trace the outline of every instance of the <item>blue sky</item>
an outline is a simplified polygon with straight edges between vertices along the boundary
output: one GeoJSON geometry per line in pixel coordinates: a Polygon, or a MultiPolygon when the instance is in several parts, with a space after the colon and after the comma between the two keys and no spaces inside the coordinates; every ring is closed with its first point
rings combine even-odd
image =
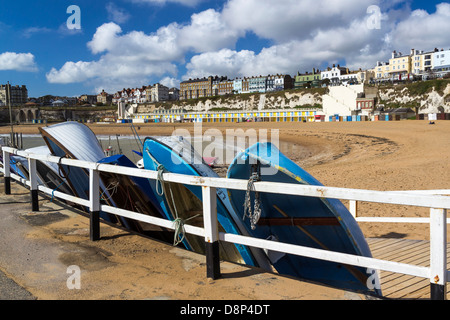
{"type": "Polygon", "coordinates": [[[169,86],[179,86],[179,82],[189,78],[213,75],[226,75],[231,78],[264,74],[285,73],[292,75],[316,68],[322,69],[335,63],[348,66],[353,69],[374,67],[377,61],[388,59],[393,50],[407,52],[412,48],[428,51],[436,48],[450,49],[450,3],[441,1],[387,0],[132,0],[107,1],[67,0],[13,1],[0,0],[0,83],[26,84],[31,98],[49,94],[67,96],[97,93],[103,89],[112,93],[125,87],[138,87],[159,82],[169,86]],[[68,29],[66,20],[73,15],[66,10],[71,4],[80,7],[81,29],[68,29]],[[367,9],[375,4],[380,10],[379,17],[367,9]],[[368,21],[379,18],[379,27],[370,27],[368,21]]]}

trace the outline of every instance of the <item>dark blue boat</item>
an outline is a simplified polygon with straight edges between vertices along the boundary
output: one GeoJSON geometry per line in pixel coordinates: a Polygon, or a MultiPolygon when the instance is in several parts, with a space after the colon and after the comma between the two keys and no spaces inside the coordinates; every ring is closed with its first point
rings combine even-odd
{"type": "MultiPolygon", "coordinates": [[[[104,172],[100,172],[100,177],[105,186],[109,186],[111,199],[116,207],[135,212],[160,218],[165,218],[164,212],[158,203],[155,195],[152,190],[148,179],[144,178],[104,172]]],[[[142,222],[131,219],[121,218],[127,228],[136,232],[157,238],[161,240],[168,241],[173,238],[173,233],[165,229],[142,222]]],[[[131,168],[138,168],[135,164],[124,155],[116,155],[99,160],[97,163],[115,165],[131,168]]]]}

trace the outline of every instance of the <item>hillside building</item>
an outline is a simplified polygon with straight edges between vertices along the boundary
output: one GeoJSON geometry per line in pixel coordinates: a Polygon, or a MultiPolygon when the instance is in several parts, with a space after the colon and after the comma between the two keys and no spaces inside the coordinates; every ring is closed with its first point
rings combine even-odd
{"type": "Polygon", "coordinates": [[[5,85],[0,85],[0,105],[8,106],[9,101],[10,102],[12,107],[13,106],[17,106],[24,105],[28,100],[28,91],[25,85],[19,86],[20,85],[13,86],[9,83],[5,85]]]}
{"type": "Polygon", "coordinates": [[[320,87],[321,85],[321,79],[322,79],[320,70],[313,68],[311,73],[307,72],[303,74],[297,73],[294,84],[295,89],[303,88],[308,87],[320,87]]]}

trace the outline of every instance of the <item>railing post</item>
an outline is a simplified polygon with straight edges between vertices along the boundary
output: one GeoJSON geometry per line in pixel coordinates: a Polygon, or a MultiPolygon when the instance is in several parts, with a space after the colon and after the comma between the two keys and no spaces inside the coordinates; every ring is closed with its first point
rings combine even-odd
{"type": "Polygon", "coordinates": [[[357,214],[358,202],[355,200],[350,200],[349,203],[349,211],[355,219],[357,218],[357,214]]]}
{"type": "Polygon", "coordinates": [[[37,172],[36,171],[36,160],[34,159],[28,158],[29,173],[30,183],[31,201],[32,207],[32,211],[39,211],[38,192],[37,172]]]}
{"type": "Polygon", "coordinates": [[[216,188],[202,186],[203,214],[205,234],[206,263],[207,265],[207,277],[214,280],[220,278],[220,264],[219,241],[219,237],[217,215],[217,197],[216,188]]]}
{"type": "Polygon", "coordinates": [[[4,177],[4,186],[6,196],[11,194],[11,186],[10,167],[10,154],[4,150],[3,151],[3,157],[4,177]]]}
{"type": "Polygon", "coordinates": [[[431,281],[430,290],[430,296],[432,300],[446,300],[447,274],[447,249],[446,251],[447,243],[447,210],[443,209],[435,209],[431,208],[430,211],[430,283],[431,281]]]}
{"type": "Polygon", "coordinates": [[[100,240],[100,206],[99,183],[99,172],[93,169],[89,169],[89,189],[90,211],[90,241],[96,241],[100,240]]]}

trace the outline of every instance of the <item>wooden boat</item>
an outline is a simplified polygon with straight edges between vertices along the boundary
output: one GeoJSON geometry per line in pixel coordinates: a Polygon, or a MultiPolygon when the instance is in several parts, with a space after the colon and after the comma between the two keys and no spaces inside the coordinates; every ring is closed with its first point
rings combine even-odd
{"type": "MultiPolygon", "coordinates": [[[[206,164],[190,143],[181,137],[165,137],[153,138],[145,139],[143,157],[145,169],[157,171],[159,166],[163,166],[166,172],[198,176],[219,177],[216,173],[206,164]]],[[[185,220],[190,219],[187,224],[203,227],[202,204],[202,192],[201,187],[176,184],[172,183],[164,183],[164,192],[161,196],[161,186],[158,186],[158,181],[152,180],[151,185],[168,220],[174,221],[177,217],[185,220]]],[[[270,268],[267,260],[261,250],[253,251],[245,246],[219,242],[221,246],[221,259],[264,268],[270,268]]],[[[242,234],[234,218],[234,213],[225,190],[218,187],[217,192],[217,208],[219,227],[220,231],[236,234],[242,234]]],[[[204,239],[186,234],[183,244],[186,248],[204,254],[204,239]]]]}
{"type": "MultiPolygon", "coordinates": [[[[304,246],[362,256],[371,257],[370,249],[356,221],[346,208],[339,200],[331,199],[288,195],[273,193],[255,193],[254,191],[228,190],[229,197],[235,210],[243,221],[248,233],[255,237],[304,246]],[[244,205],[247,200],[251,207],[251,215],[244,205]],[[254,205],[259,206],[261,212],[255,212],[254,205]]],[[[322,184],[283,154],[271,143],[257,143],[236,156],[227,173],[228,178],[258,181],[292,183],[321,186],[322,184]]],[[[289,254],[282,254],[268,251],[267,253],[274,267],[278,273],[318,282],[340,288],[381,295],[379,290],[369,290],[366,283],[370,275],[362,268],[289,254]]]]}

